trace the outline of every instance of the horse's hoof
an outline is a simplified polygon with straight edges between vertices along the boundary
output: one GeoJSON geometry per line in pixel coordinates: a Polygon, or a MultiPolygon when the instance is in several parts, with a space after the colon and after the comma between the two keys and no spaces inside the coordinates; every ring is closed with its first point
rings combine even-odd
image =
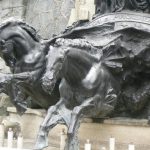
{"type": "Polygon", "coordinates": [[[48,147],[48,140],[46,136],[38,136],[37,139],[34,149],[35,150],[41,150],[46,147],[48,147]]]}

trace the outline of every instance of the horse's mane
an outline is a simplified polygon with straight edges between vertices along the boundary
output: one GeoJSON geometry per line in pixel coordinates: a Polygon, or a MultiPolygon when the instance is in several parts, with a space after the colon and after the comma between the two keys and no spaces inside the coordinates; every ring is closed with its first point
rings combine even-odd
{"type": "Polygon", "coordinates": [[[40,35],[38,35],[36,30],[31,26],[25,22],[21,19],[11,18],[9,18],[5,20],[0,24],[0,30],[4,29],[5,27],[18,25],[28,33],[34,40],[39,42],[41,39],[40,35]]]}
{"type": "Polygon", "coordinates": [[[101,51],[102,53],[101,49],[99,49],[96,47],[91,43],[90,43],[85,39],[80,38],[78,39],[61,38],[58,38],[57,40],[56,38],[55,44],[58,46],[62,46],[75,48],[80,49],[89,53],[93,55],[95,54],[99,54],[101,57],[101,51]]]}

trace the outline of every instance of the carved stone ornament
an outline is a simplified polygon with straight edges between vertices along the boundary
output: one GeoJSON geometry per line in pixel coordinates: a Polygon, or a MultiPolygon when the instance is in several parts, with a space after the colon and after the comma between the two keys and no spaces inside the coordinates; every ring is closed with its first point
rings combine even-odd
{"type": "Polygon", "coordinates": [[[113,12],[119,12],[123,10],[129,10],[136,11],[149,12],[150,8],[150,1],[148,0],[95,0],[95,3],[97,7],[96,8],[96,12],[101,14],[113,12]]]}

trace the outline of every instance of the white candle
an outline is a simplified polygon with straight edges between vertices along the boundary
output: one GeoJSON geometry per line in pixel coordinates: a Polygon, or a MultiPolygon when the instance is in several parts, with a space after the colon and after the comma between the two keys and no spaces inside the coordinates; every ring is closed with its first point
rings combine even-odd
{"type": "Polygon", "coordinates": [[[23,136],[20,134],[19,134],[17,142],[17,148],[19,149],[23,149],[23,136]]]}
{"type": "Polygon", "coordinates": [[[131,144],[129,144],[128,149],[129,150],[135,150],[135,145],[131,144]]]}
{"type": "Polygon", "coordinates": [[[66,140],[67,136],[64,129],[62,129],[60,136],[60,150],[64,150],[65,148],[66,140]]]}
{"type": "Polygon", "coordinates": [[[2,147],[4,143],[4,125],[2,124],[0,124],[0,147],[2,147]]]}
{"type": "Polygon", "coordinates": [[[101,150],[106,150],[106,148],[104,147],[102,147],[101,150]]]}
{"type": "Polygon", "coordinates": [[[13,146],[13,133],[12,128],[9,128],[8,132],[8,136],[7,143],[8,148],[12,148],[13,146]]]}
{"type": "Polygon", "coordinates": [[[109,149],[111,150],[115,150],[115,138],[110,138],[109,141],[109,149]]]}
{"type": "Polygon", "coordinates": [[[87,143],[85,143],[84,150],[91,150],[91,146],[90,141],[91,140],[87,139],[87,143]]]}

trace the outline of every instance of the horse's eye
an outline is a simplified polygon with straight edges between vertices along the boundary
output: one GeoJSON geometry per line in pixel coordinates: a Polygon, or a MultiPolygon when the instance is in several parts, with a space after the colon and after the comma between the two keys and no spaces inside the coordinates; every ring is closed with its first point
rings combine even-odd
{"type": "Polygon", "coordinates": [[[0,45],[3,45],[1,46],[5,45],[5,40],[1,40],[0,43],[0,45]]]}

